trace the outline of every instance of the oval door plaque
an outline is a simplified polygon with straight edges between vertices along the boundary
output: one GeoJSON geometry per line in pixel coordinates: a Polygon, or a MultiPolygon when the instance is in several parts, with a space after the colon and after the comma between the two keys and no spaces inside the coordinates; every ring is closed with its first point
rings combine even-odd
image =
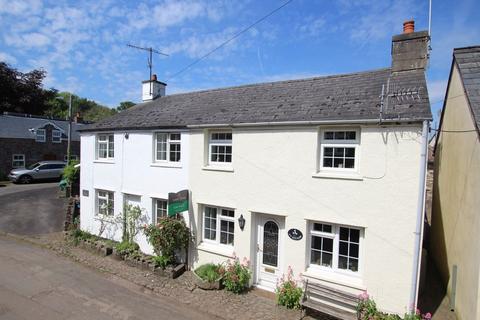
{"type": "Polygon", "coordinates": [[[301,240],[303,237],[303,235],[301,231],[297,229],[293,228],[293,229],[288,230],[288,235],[291,239],[296,240],[301,240]]]}

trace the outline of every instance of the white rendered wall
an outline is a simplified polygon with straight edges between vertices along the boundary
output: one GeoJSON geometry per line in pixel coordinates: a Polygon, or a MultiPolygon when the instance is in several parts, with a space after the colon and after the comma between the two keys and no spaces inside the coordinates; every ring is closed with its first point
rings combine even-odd
{"type": "Polygon", "coordinates": [[[296,128],[233,129],[233,172],[205,170],[206,130],[191,131],[190,140],[190,187],[192,191],[193,225],[199,248],[191,255],[194,266],[209,262],[222,262],[232,256],[233,250],[240,258],[249,257],[255,265],[256,248],[255,221],[258,213],[277,215],[285,221],[285,230],[296,228],[302,231],[304,238],[298,242],[285,237],[280,253],[283,257],[283,271],[290,265],[296,276],[300,273],[332,286],[356,293],[366,289],[375,299],[382,310],[402,314],[407,310],[411,286],[415,227],[419,184],[421,137],[421,124],[413,126],[391,126],[384,128],[376,126],[361,127],[359,171],[360,180],[351,180],[313,177],[317,167],[318,127],[296,128]],[[308,270],[307,224],[310,220],[365,228],[360,250],[360,272],[356,278],[331,272],[313,272],[308,270]],[[235,245],[232,251],[201,244],[202,226],[200,209],[203,204],[235,208],[235,245]],[[245,229],[241,232],[237,220],[241,213],[246,219],[245,229]]]}
{"type": "MultiPolygon", "coordinates": [[[[121,216],[123,209],[124,194],[129,194],[141,196],[141,206],[148,223],[152,223],[152,215],[153,207],[152,198],[168,199],[168,192],[176,192],[188,188],[187,181],[188,173],[188,147],[189,137],[187,132],[181,132],[181,160],[178,167],[160,166],[153,163],[153,132],[129,132],[129,138],[125,138],[124,132],[118,132],[114,134],[115,148],[114,161],[95,160],[95,145],[96,135],[92,133],[85,133],[81,135],[81,180],[80,184],[81,194],[81,229],[98,235],[102,221],[95,213],[95,189],[114,191],[114,212],[115,216],[121,216]],[[82,196],[83,190],[88,190],[89,196],[82,196]]],[[[108,226],[102,236],[120,241],[122,236],[121,226],[106,222],[108,226]]],[[[141,231],[137,237],[137,242],[145,253],[152,253],[152,249],[141,231]]],[[[188,225],[188,215],[184,216],[188,225]]]]}

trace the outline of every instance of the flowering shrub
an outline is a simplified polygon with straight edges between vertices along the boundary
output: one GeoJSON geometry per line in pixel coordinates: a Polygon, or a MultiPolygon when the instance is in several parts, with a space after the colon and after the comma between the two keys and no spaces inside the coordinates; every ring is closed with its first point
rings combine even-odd
{"type": "Polygon", "coordinates": [[[432,317],[430,313],[422,314],[418,308],[415,313],[406,313],[403,318],[397,315],[392,314],[388,314],[378,311],[375,302],[369,295],[365,290],[363,293],[358,296],[359,301],[357,305],[357,314],[359,320],[430,320],[432,317]]]}
{"type": "Polygon", "coordinates": [[[188,228],[183,220],[168,217],[166,218],[161,218],[158,224],[144,225],[143,229],[148,241],[153,247],[154,251],[157,256],[162,256],[170,262],[175,262],[175,250],[187,248],[190,238],[190,233],[188,228]]]}
{"type": "Polygon", "coordinates": [[[236,256],[233,261],[229,260],[224,268],[222,267],[219,268],[219,274],[224,276],[223,279],[223,284],[227,290],[238,294],[244,291],[248,286],[251,275],[251,272],[249,268],[249,260],[244,257],[241,263],[236,256]]]}
{"type": "Polygon", "coordinates": [[[300,309],[300,300],[303,293],[303,289],[299,286],[298,287],[298,282],[303,281],[300,279],[295,280],[293,277],[293,272],[290,266],[288,268],[287,275],[283,274],[281,279],[277,282],[276,293],[277,303],[286,307],[289,309],[300,309]]]}

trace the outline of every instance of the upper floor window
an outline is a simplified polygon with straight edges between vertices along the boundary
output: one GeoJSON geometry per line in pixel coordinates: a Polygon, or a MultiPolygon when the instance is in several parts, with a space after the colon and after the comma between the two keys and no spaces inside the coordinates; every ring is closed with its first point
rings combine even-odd
{"type": "Polygon", "coordinates": [[[52,130],[52,142],[57,143],[61,143],[61,131],[59,130],[52,130]]]}
{"type": "Polygon", "coordinates": [[[97,137],[96,145],[97,151],[97,158],[100,159],[113,159],[114,157],[114,135],[112,134],[99,134],[97,137]]]}
{"type": "Polygon", "coordinates": [[[46,140],[46,130],[44,129],[37,129],[36,132],[36,136],[35,138],[36,142],[45,142],[46,140]]]}
{"type": "Polygon", "coordinates": [[[153,199],[153,222],[155,223],[159,223],[160,219],[168,217],[168,207],[167,200],[163,199],[153,199]]]}
{"type": "Polygon", "coordinates": [[[230,164],[232,161],[232,132],[221,132],[211,132],[209,136],[209,164],[230,164]]]}
{"type": "Polygon", "coordinates": [[[114,193],[110,191],[102,190],[97,190],[96,195],[97,200],[96,211],[97,214],[114,216],[114,193]]]}
{"type": "Polygon", "coordinates": [[[204,216],[203,239],[208,242],[233,246],[234,242],[234,226],[235,222],[234,217],[234,210],[230,209],[213,207],[209,206],[204,206],[204,216]]]}
{"type": "Polygon", "coordinates": [[[361,231],[360,229],[315,222],[310,223],[310,265],[314,265],[336,270],[346,270],[352,272],[359,272],[360,248],[361,231]]]}
{"type": "Polygon", "coordinates": [[[181,133],[155,133],[155,161],[160,161],[179,162],[181,158],[181,133]]]}
{"type": "Polygon", "coordinates": [[[320,170],[354,171],[357,169],[359,140],[359,130],[330,130],[328,129],[321,132],[320,170]]]}
{"type": "Polygon", "coordinates": [[[12,167],[15,168],[21,168],[25,167],[25,155],[23,154],[13,154],[12,157],[12,167]]]}

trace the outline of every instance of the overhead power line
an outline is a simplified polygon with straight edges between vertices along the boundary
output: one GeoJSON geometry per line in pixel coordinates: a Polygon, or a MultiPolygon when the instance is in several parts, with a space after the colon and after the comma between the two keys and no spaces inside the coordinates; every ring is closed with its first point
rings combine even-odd
{"type": "Polygon", "coordinates": [[[286,6],[294,0],[288,0],[278,7],[259,19],[254,22],[247,27],[236,33],[228,39],[210,51],[191,63],[186,66],[177,72],[167,79],[167,81],[172,79],[189,69],[195,65],[212,54],[243,34],[255,26],[268,18],[286,6]]]}

